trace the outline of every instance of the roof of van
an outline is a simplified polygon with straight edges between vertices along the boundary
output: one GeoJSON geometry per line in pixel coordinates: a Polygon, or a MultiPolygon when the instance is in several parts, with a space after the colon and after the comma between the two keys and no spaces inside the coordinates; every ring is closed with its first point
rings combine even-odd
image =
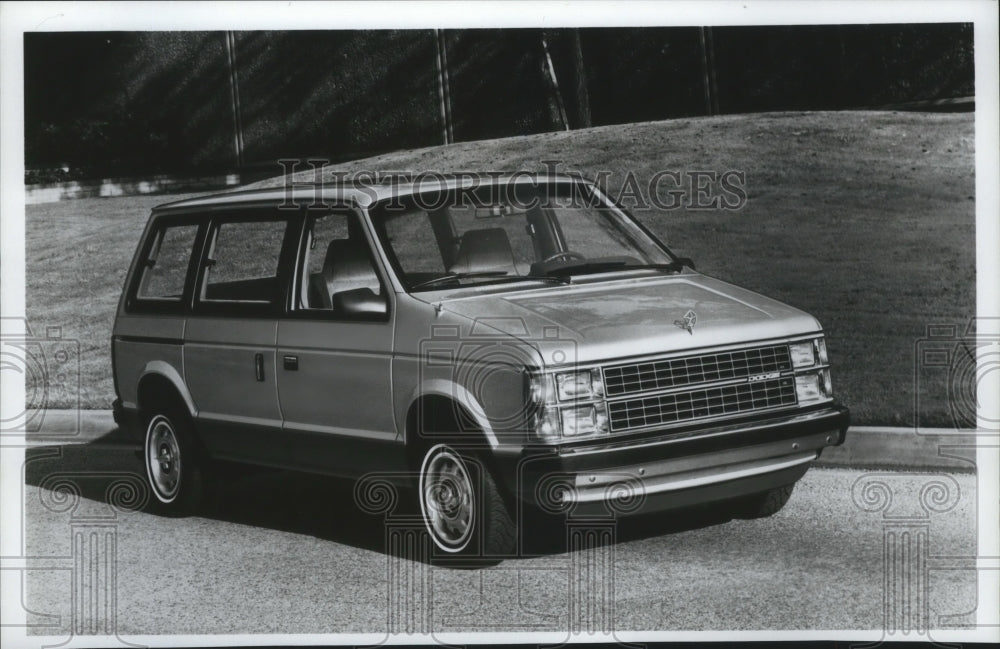
{"type": "Polygon", "coordinates": [[[386,199],[459,188],[469,188],[515,184],[544,184],[587,181],[579,175],[564,174],[510,173],[506,174],[466,172],[445,174],[439,173],[414,174],[409,178],[389,175],[383,182],[374,182],[381,179],[321,182],[317,184],[298,182],[284,186],[232,191],[181,200],[163,204],[153,208],[156,212],[230,206],[254,203],[298,205],[340,203],[355,204],[365,207],[386,199]]]}

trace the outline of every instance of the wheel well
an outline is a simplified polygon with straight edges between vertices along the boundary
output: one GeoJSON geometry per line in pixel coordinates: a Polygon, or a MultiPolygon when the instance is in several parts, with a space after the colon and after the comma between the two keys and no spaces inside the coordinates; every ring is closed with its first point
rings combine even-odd
{"type": "Polygon", "coordinates": [[[436,442],[458,442],[473,445],[489,445],[485,433],[466,408],[453,399],[439,395],[427,395],[419,398],[409,407],[406,420],[406,448],[409,465],[418,470],[424,449],[436,442]],[[425,432],[438,433],[434,435],[424,435],[425,432]]]}
{"type": "Polygon", "coordinates": [[[464,454],[472,454],[479,462],[482,469],[491,474],[509,511],[516,511],[515,495],[504,485],[496,456],[490,451],[491,445],[486,433],[463,405],[448,397],[439,395],[428,395],[419,398],[410,406],[406,421],[406,451],[409,468],[415,473],[420,471],[424,453],[429,447],[437,443],[449,443],[464,448],[464,454]],[[438,435],[420,435],[423,430],[437,431],[438,435]]]}
{"type": "Polygon", "coordinates": [[[158,408],[178,408],[187,415],[188,411],[186,405],[175,385],[167,378],[158,374],[148,374],[140,380],[137,391],[137,404],[140,412],[147,414],[158,408]]]}

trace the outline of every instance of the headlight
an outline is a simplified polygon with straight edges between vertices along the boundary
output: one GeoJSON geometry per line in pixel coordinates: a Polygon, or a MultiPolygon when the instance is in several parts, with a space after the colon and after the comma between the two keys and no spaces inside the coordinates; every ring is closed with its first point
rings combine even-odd
{"type": "Polygon", "coordinates": [[[797,397],[799,405],[805,405],[832,399],[832,384],[829,369],[824,369],[817,372],[812,372],[796,375],[795,380],[795,384],[797,397]]]}
{"type": "Polygon", "coordinates": [[[821,337],[789,344],[789,351],[793,369],[798,371],[795,377],[795,384],[797,397],[799,405],[807,405],[832,399],[832,386],[829,368],[825,367],[829,362],[825,339],[821,337]],[[807,368],[818,368],[811,371],[807,368]]]}
{"type": "Polygon", "coordinates": [[[796,391],[798,402],[802,404],[821,400],[821,394],[818,374],[813,373],[802,374],[795,377],[796,391]]]}
{"type": "Polygon", "coordinates": [[[599,368],[598,369],[563,373],[556,374],[557,393],[560,401],[575,400],[587,400],[603,396],[603,385],[599,368]]]}
{"type": "Polygon", "coordinates": [[[563,437],[572,437],[590,435],[608,432],[606,411],[602,404],[601,406],[593,405],[577,408],[567,408],[562,410],[563,437]]]}
{"type": "Polygon", "coordinates": [[[789,344],[789,350],[793,368],[809,367],[816,364],[816,357],[814,341],[809,340],[806,341],[789,344]]]}
{"type": "Polygon", "coordinates": [[[828,364],[828,356],[825,338],[820,337],[810,340],[797,342],[789,344],[789,349],[792,365],[795,369],[828,364]]]}
{"type": "Polygon", "coordinates": [[[530,399],[534,408],[533,423],[533,433],[540,442],[556,442],[563,439],[607,434],[609,430],[602,375],[599,367],[589,370],[532,375],[530,381],[530,399]]]}

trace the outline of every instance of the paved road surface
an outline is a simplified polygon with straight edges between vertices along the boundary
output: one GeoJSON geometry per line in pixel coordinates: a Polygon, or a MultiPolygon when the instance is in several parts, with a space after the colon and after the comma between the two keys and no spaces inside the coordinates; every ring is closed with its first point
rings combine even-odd
{"type": "MultiPolygon", "coordinates": [[[[353,486],[347,482],[286,473],[252,473],[232,478],[218,493],[213,513],[187,518],[169,518],[136,511],[118,512],[108,528],[92,517],[113,514],[104,500],[108,484],[143,469],[132,452],[118,448],[93,444],[29,449],[26,471],[25,544],[40,569],[26,572],[24,601],[34,620],[48,623],[34,632],[57,635],[69,633],[75,601],[91,607],[94,599],[81,590],[73,600],[73,569],[71,537],[78,531],[76,556],[89,558],[87,547],[106,537],[88,536],[97,529],[113,533],[116,548],[114,565],[88,565],[102,585],[112,571],[117,585],[117,632],[123,637],[151,634],[319,633],[407,631],[517,630],[564,631],[572,625],[613,625],[616,630],[795,629],[882,629],[885,515],[911,517],[897,530],[925,536],[927,554],[972,556],[975,551],[976,476],[972,474],[913,474],[813,468],[798,485],[786,509],[768,520],[715,522],[701,518],[624,520],[616,528],[617,543],[571,552],[557,546],[541,556],[504,562],[483,570],[453,570],[394,558],[385,552],[386,527],[382,518],[360,511],[353,503],[353,486]],[[59,499],[56,485],[66,473],[83,493],[78,505],[59,499]],[[887,511],[864,511],[887,503],[887,511]]],[[[930,572],[928,599],[932,625],[943,615],[968,613],[976,607],[976,575],[967,569],[930,572]]],[[[904,537],[898,534],[890,544],[897,548],[904,537]]]]}

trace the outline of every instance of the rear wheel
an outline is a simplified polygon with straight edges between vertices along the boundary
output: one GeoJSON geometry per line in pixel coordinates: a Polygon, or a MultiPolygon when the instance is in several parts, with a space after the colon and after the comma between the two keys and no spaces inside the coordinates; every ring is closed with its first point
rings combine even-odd
{"type": "Polygon", "coordinates": [[[196,445],[191,425],[186,415],[172,409],[158,409],[148,418],[143,453],[147,479],[153,496],[148,501],[156,510],[172,514],[181,514],[193,512],[201,504],[204,490],[203,463],[196,445]]]}
{"type": "Polygon", "coordinates": [[[424,453],[420,471],[418,488],[421,513],[426,529],[438,550],[445,556],[496,560],[512,554],[516,547],[516,526],[488,468],[469,455],[464,455],[447,444],[438,444],[431,447],[424,453]]]}
{"type": "Polygon", "coordinates": [[[738,506],[734,516],[743,519],[756,519],[769,517],[782,509],[788,501],[794,488],[794,483],[757,494],[742,500],[738,506]]]}

